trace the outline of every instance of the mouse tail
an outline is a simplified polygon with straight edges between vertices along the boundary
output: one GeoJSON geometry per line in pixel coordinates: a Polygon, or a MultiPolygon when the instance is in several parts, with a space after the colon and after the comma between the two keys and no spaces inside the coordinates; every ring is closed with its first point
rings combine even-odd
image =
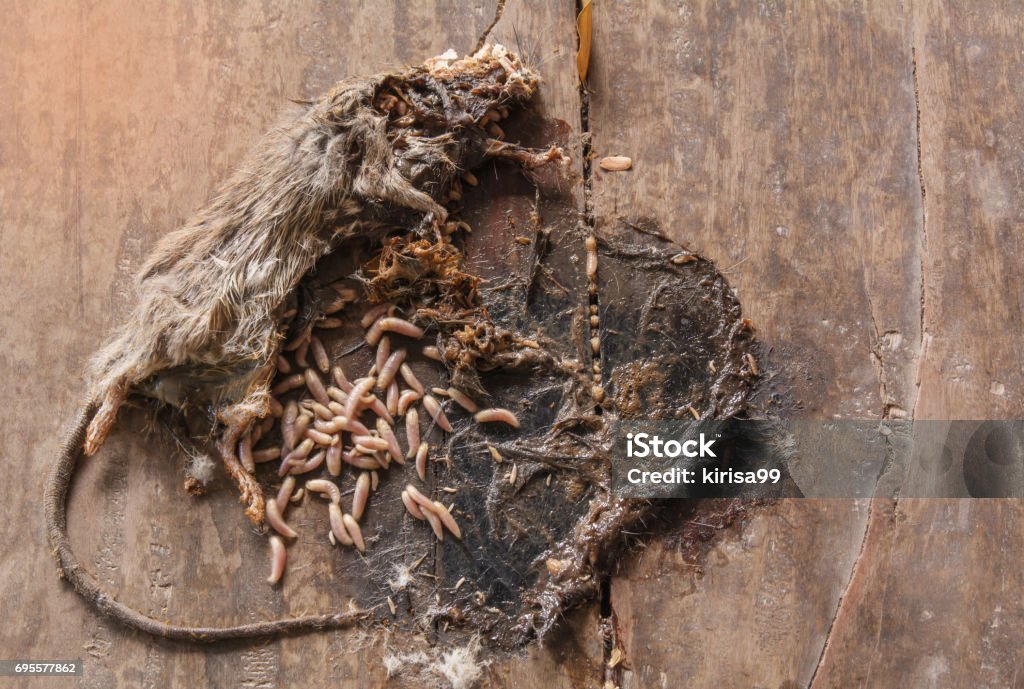
{"type": "Polygon", "coordinates": [[[90,426],[101,407],[93,400],[82,405],[75,422],[63,440],[47,481],[44,499],[46,527],[50,546],[57,560],[61,574],[87,602],[99,612],[129,627],[151,635],[171,639],[196,642],[213,642],[236,639],[248,639],[306,632],[317,630],[349,627],[369,616],[372,610],[314,615],[222,627],[204,627],[172,624],[153,618],[117,601],[112,595],[104,590],[98,580],[81,565],[72,548],[67,528],[67,498],[78,461],[82,457],[90,426]]]}

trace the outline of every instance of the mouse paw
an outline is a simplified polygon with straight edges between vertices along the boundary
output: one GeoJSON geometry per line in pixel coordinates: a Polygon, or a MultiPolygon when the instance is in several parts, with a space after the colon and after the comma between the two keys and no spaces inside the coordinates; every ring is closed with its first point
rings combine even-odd
{"type": "Polygon", "coordinates": [[[126,381],[120,380],[110,386],[104,394],[102,403],[88,427],[83,447],[83,451],[86,456],[94,455],[104,442],[115,422],[117,413],[127,397],[128,387],[126,381]]]}

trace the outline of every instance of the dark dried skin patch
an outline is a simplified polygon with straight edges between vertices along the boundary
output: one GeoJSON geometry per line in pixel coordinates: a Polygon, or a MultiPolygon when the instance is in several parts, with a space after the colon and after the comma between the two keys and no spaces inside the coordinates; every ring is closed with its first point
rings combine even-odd
{"type": "MultiPolygon", "coordinates": [[[[646,501],[620,500],[609,495],[610,462],[608,424],[616,418],[689,418],[692,407],[705,417],[723,418],[742,414],[755,379],[743,366],[755,343],[743,323],[740,307],[726,282],[711,262],[699,258],[679,266],[670,261],[681,249],[636,234],[628,240],[607,239],[600,242],[601,355],[611,393],[598,416],[586,371],[593,362],[565,341],[545,337],[549,332],[564,332],[566,313],[585,301],[585,284],[571,274],[560,274],[561,286],[537,285],[549,297],[514,305],[503,303],[507,291],[481,291],[482,307],[493,319],[472,329],[505,333],[509,342],[520,342],[526,332],[542,342],[540,350],[512,346],[478,358],[480,384],[493,404],[515,410],[523,424],[521,431],[479,426],[458,412],[449,415],[456,429],[446,440],[450,462],[438,469],[437,483],[456,488],[463,541],[446,541],[440,548],[437,585],[442,603],[431,614],[449,638],[478,633],[494,648],[510,650],[547,633],[567,610],[598,595],[600,578],[629,533],[649,531],[641,523],[663,507],[646,501]],[[486,446],[495,446],[505,461],[495,464],[486,446]],[[512,467],[517,467],[515,484],[508,482],[512,467]],[[461,579],[472,583],[452,589],[461,579]]],[[[551,238],[538,266],[555,265],[580,250],[583,238],[570,234],[551,238]]],[[[540,283],[543,270],[535,270],[532,279],[540,283]]]]}
{"type": "MultiPolygon", "coordinates": [[[[472,275],[462,252],[476,247],[477,235],[456,234],[452,244],[436,244],[404,235],[325,258],[299,289],[302,294],[320,294],[323,282],[348,276],[348,284],[366,287],[372,301],[391,301],[428,329],[428,338],[438,343],[445,366],[435,365],[442,388],[454,378],[480,402],[514,410],[523,428],[477,424],[453,403],[446,408],[454,429],[432,453],[433,483],[454,492],[435,492],[436,499],[452,503],[464,537],[437,544],[432,572],[439,578],[414,584],[426,598],[441,598],[399,626],[434,629],[445,641],[460,642],[478,634],[492,649],[510,651],[547,634],[568,610],[598,596],[601,579],[632,534],[649,533],[669,524],[659,514],[701,515],[696,521],[725,528],[743,516],[746,505],[710,501],[684,506],[614,498],[609,494],[611,422],[617,419],[689,418],[695,410],[703,417],[725,418],[743,414],[756,381],[746,362],[756,346],[729,285],[712,263],[699,257],[677,264],[681,248],[641,233],[600,240],[601,361],[609,394],[601,406],[592,398],[589,347],[571,337],[573,314],[587,313],[587,282],[572,258],[580,254],[584,238],[555,224],[506,285],[472,275]],[[496,463],[488,448],[496,448],[503,462],[496,463]]],[[[388,540],[404,538],[395,524],[383,527],[361,606],[378,605],[396,568],[417,558],[388,540]]],[[[334,355],[358,347],[363,333],[356,323],[324,337],[334,355]]],[[[720,530],[694,527],[677,533],[678,548],[695,553],[720,530]]],[[[543,215],[558,217],[561,201],[547,202],[543,215]]],[[[384,473],[382,481],[401,483],[404,479],[384,473]]],[[[397,624],[385,608],[380,621],[397,624]]],[[[362,352],[362,365],[369,366],[370,352],[362,352]]],[[[361,310],[356,308],[347,318],[358,320],[361,310]]],[[[343,561],[356,556],[340,550],[343,561]]]]}

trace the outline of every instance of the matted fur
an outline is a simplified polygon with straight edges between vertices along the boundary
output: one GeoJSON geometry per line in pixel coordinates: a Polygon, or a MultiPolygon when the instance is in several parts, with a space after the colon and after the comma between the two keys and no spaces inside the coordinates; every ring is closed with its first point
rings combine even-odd
{"type": "Polygon", "coordinates": [[[341,82],[292,119],[270,131],[213,199],[184,225],[161,240],[139,273],[137,307],[91,364],[89,395],[102,403],[86,437],[85,453],[96,453],[113,423],[118,408],[130,394],[141,393],[177,407],[209,407],[225,427],[219,444],[227,468],[238,483],[250,518],[261,521],[264,503],[258,485],[240,468],[234,455],[236,440],[254,420],[266,415],[273,358],[283,336],[281,314],[286,297],[323,256],[353,237],[369,237],[389,227],[421,225],[425,232],[446,220],[443,201],[455,176],[491,157],[513,158],[524,164],[542,164],[561,155],[538,155],[489,138],[484,128],[490,111],[527,102],[535,90],[538,78],[504,47],[487,45],[462,60],[449,53],[403,72],[341,82]],[[400,85],[402,104],[388,92],[400,85]]]}
{"type": "Polygon", "coordinates": [[[436,59],[408,72],[340,83],[296,117],[270,131],[216,195],[181,228],[161,239],[139,273],[137,306],[113,338],[96,356],[91,367],[91,394],[100,398],[119,380],[134,386],[163,371],[179,366],[226,368],[267,362],[279,336],[274,314],[288,293],[324,254],[347,238],[392,224],[407,210],[429,215],[442,222],[446,213],[439,202],[457,171],[479,163],[485,157],[486,136],[464,125],[479,119],[490,106],[521,103],[532,95],[537,79],[512,55],[488,46],[476,54],[449,66],[436,59]],[[388,115],[372,105],[383,86],[393,82],[411,83],[421,79],[432,86],[442,100],[432,134],[406,137],[408,147],[396,150],[388,135],[392,129],[388,115]],[[457,81],[469,78],[491,81],[495,91],[454,106],[448,93],[457,81]],[[511,80],[502,68],[492,69],[498,54],[518,69],[511,80]],[[461,136],[451,134],[450,122],[463,129],[461,136]]]}

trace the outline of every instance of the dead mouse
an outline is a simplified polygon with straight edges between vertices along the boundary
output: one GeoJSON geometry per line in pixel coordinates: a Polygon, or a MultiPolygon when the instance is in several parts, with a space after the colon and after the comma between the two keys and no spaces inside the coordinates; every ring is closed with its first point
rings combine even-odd
{"type": "Polygon", "coordinates": [[[87,397],[48,480],[45,503],[49,540],[66,579],[100,611],[142,631],[170,638],[209,641],[349,625],[364,613],[326,614],[221,628],[181,627],[156,620],[115,601],[80,564],[72,552],[66,528],[66,499],[78,455],[98,452],[128,396],[145,396],[175,408],[187,406],[208,409],[219,433],[217,447],[253,522],[262,523],[267,505],[259,485],[237,456],[240,437],[271,412],[270,384],[284,339],[290,294],[321,258],[355,238],[376,237],[395,227],[417,228],[421,236],[439,235],[446,220],[445,203],[458,176],[489,159],[506,158],[528,168],[567,161],[561,149],[529,150],[500,140],[499,120],[531,99],[539,83],[536,75],[501,45],[484,45],[470,56],[459,58],[451,51],[405,71],[343,81],[267,134],[210,201],[183,226],[160,240],[139,273],[137,307],[92,361],[87,397]]]}

